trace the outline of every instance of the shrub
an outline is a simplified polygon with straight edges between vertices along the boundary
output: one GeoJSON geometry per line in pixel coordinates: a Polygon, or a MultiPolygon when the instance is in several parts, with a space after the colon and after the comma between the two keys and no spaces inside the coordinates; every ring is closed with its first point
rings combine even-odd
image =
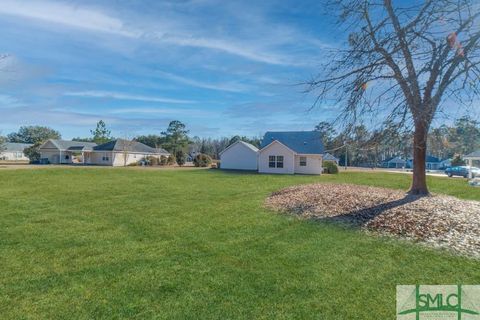
{"type": "Polygon", "coordinates": [[[323,161],[323,168],[325,168],[325,172],[331,174],[338,174],[338,167],[336,163],[332,161],[330,161],[326,160],[328,161],[323,161]]]}
{"type": "Polygon", "coordinates": [[[194,158],[193,162],[196,167],[209,167],[212,162],[212,161],[211,157],[205,154],[199,154],[194,158]]]}
{"type": "Polygon", "coordinates": [[[451,165],[452,167],[457,166],[463,166],[465,165],[465,161],[463,160],[459,154],[455,154],[451,162],[451,165]]]}
{"type": "Polygon", "coordinates": [[[33,145],[24,149],[24,153],[29,159],[31,164],[32,163],[38,163],[40,159],[41,155],[39,151],[39,147],[42,145],[39,143],[37,143],[33,145]]]}
{"type": "Polygon", "coordinates": [[[180,166],[182,166],[184,165],[186,161],[186,157],[185,153],[181,150],[178,150],[175,155],[177,164],[180,166]]]}
{"type": "Polygon", "coordinates": [[[148,165],[152,166],[156,166],[159,165],[159,159],[157,157],[153,156],[149,156],[146,158],[148,165]]]}
{"type": "Polygon", "coordinates": [[[139,162],[131,162],[133,163],[129,163],[127,166],[131,167],[136,166],[140,165],[139,164],[139,162]]]}
{"type": "Polygon", "coordinates": [[[176,159],[174,155],[170,155],[169,157],[168,155],[167,161],[167,165],[174,165],[176,163],[176,159]]]}
{"type": "Polygon", "coordinates": [[[163,166],[168,164],[168,157],[163,155],[159,157],[161,158],[160,159],[159,164],[163,166]]]}

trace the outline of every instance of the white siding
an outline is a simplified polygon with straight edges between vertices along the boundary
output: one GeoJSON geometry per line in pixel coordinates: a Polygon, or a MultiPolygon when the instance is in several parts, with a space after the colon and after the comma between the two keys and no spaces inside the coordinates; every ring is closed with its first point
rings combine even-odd
{"type": "Polygon", "coordinates": [[[97,165],[112,166],[113,161],[112,152],[107,151],[105,152],[99,152],[95,151],[97,152],[92,152],[90,156],[90,164],[97,165]],[[105,159],[108,158],[108,160],[105,159]]]}
{"type": "Polygon", "coordinates": [[[29,158],[25,156],[23,152],[17,151],[4,151],[0,153],[0,160],[17,161],[28,161],[29,159],[29,158]]]}
{"type": "Polygon", "coordinates": [[[41,149],[40,154],[40,158],[43,159],[47,158],[50,163],[53,164],[71,164],[72,162],[72,157],[71,152],[62,151],[56,150],[47,150],[41,149]],[[65,158],[68,156],[68,159],[65,158]]]}
{"type": "Polygon", "coordinates": [[[258,170],[258,163],[257,161],[258,153],[241,143],[236,143],[230,147],[226,150],[220,155],[220,169],[246,170],[258,170]]]}
{"type": "Polygon", "coordinates": [[[296,156],[295,154],[295,173],[306,174],[321,174],[323,170],[322,163],[322,156],[320,155],[302,155],[297,154],[296,156]],[[306,157],[306,166],[300,166],[300,157],[306,157]]]}
{"type": "Polygon", "coordinates": [[[259,151],[258,164],[259,172],[264,173],[270,173],[293,174],[295,171],[295,156],[294,152],[289,149],[285,146],[275,141],[263,149],[259,151]],[[283,156],[284,158],[283,168],[269,168],[269,156],[283,156]]]}
{"type": "Polygon", "coordinates": [[[140,154],[136,153],[132,153],[116,152],[114,155],[113,166],[122,166],[127,165],[141,161],[141,160],[146,158],[149,155],[140,154]],[[126,157],[126,162],[125,160],[126,157]]]}

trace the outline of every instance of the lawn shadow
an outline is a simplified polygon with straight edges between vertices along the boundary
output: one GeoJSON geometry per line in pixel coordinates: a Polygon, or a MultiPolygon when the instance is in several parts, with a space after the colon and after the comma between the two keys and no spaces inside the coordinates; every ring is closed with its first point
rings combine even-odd
{"type": "Polygon", "coordinates": [[[351,211],[345,214],[339,215],[337,216],[321,218],[321,220],[328,222],[346,224],[355,227],[360,227],[364,225],[378,216],[384,213],[385,211],[404,205],[414,202],[423,197],[424,196],[406,194],[402,199],[400,199],[380,204],[366,208],[351,211]]]}

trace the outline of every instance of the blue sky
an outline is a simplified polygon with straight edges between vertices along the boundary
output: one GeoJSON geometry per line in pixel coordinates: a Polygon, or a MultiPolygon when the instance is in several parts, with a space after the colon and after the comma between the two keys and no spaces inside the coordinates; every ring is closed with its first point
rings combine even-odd
{"type": "Polygon", "coordinates": [[[316,74],[324,52],[339,42],[340,35],[327,20],[320,1],[222,1],[202,0],[180,1],[148,1],[2,0],[0,15],[1,52],[10,56],[0,63],[0,130],[4,134],[17,130],[20,125],[47,125],[61,131],[64,137],[87,136],[98,120],[103,119],[117,136],[159,133],[172,120],[177,119],[186,123],[193,135],[204,136],[244,135],[257,136],[268,130],[310,130],[318,121],[334,119],[334,110],[324,107],[308,113],[313,98],[305,95],[297,84],[316,74]]]}

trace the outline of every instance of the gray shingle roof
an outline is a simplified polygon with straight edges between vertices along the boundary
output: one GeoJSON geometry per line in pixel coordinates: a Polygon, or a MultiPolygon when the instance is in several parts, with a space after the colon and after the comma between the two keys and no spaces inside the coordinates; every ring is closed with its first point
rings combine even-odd
{"type": "Polygon", "coordinates": [[[61,140],[51,139],[50,141],[61,150],[73,150],[71,151],[78,150],[92,150],[97,144],[92,142],[76,141],[61,140]]]}
{"type": "Polygon", "coordinates": [[[476,151],[475,151],[463,157],[466,158],[475,158],[480,157],[480,150],[476,151]]]}
{"type": "Polygon", "coordinates": [[[4,147],[6,152],[23,152],[24,149],[28,147],[32,146],[32,144],[18,143],[7,143],[3,144],[4,147]]]}
{"type": "MultiPolygon", "coordinates": [[[[113,140],[103,144],[94,147],[93,149],[96,151],[122,151],[120,152],[126,151],[140,153],[163,153],[155,149],[150,147],[142,143],[135,141],[130,141],[122,139],[116,139],[118,140],[113,140]]],[[[162,149],[165,153],[169,153],[162,149]]]]}
{"type": "Polygon", "coordinates": [[[384,160],[383,162],[401,163],[405,163],[406,161],[400,157],[396,156],[397,157],[391,157],[384,160]]]}
{"type": "Polygon", "coordinates": [[[321,154],[324,152],[324,148],[321,137],[320,133],[316,131],[292,131],[288,132],[266,132],[262,141],[261,148],[265,147],[271,143],[276,140],[283,144],[295,152],[301,154],[321,154]]]}
{"type": "Polygon", "coordinates": [[[334,156],[333,155],[329,153],[325,153],[323,156],[323,160],[330,161],[339,161],[339,159],[334,156]]]}

